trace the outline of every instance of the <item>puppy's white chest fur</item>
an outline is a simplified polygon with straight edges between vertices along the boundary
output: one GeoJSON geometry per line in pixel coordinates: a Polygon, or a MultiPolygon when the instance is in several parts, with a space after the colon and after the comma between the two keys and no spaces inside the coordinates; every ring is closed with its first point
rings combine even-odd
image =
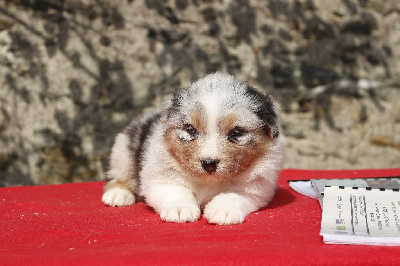
{"type": "Polygon", "coordinates": [[[135,200],[134,194],[139,196],[158,213],[163,220],[173,222],[197,221],[202,211],[209,223],[222,224],[242,223],[249,213],[267,205],[274,195],[277,178],[283,163],[284,136],[282,134],[278,116],[279,108],[269,95],[263,94],[253,87],[230,76],[219,73],[214,73],[192,84],[188,87],[175,92],[165,106],[132,122],[116,139],[110,157],[110,169],[107,173],[108,180],[103,197],[103,202],[111,206],[123,206],[133,204],[135,200]]]}
{"type": "Polygon", "coordinates": [[[225,182],[222,181],[218,182],[212,182],[212,184],[208,183],[209,182],[200,183],[196,183],[192,182],[190,185],[190,189],[192,190],[197,201],[199,206],[200,206],[204,207],[212,198],[221,193],[225,191],[229,185],[225,182]]]}

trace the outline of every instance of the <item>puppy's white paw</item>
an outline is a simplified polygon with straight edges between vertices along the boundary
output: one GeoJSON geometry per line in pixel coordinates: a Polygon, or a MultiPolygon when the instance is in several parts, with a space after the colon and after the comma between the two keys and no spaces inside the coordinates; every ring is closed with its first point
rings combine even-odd
{"type": "Polygon", "coordinates": [[[232,194],[220,194],[213,199],[205,206],[204,211],[204,216],[208,221],[209,223],[214,224],[224,225],[231,224],[239,224],[243,222],[247,215],[250,211],[246,208],[246,204],[247,200],[243,197],[238,195],[232,194]]]}
{"type": "Polygon", "coordinates": [[[245,219],[245,214],[238,210],[219,209],[207,208],[204,212],[204,216],[208,221],[209,223],[214,224],[223,225],[234,224],[238,224],[242,223],[245,219]]]}
{"type": "Polygon", "coordinates": [[[116,187],[118,188],[113,188],[108,190],[103,194],[102,199],[103,203],[105,203],[105,204],[113,207],[118,206],[127,206],[131,205],[135,203],[135,196],[129,191],[125,189],[116,187]]]}
{"type": "Polygon", "coordinates": [[[191,222],[195,221],[199,219],[201,213],[200,209],[197,205],[193,204],[178,204],[174,205],[170,204],[172,205],[165,206],[161,208],[160,212],[160,216],[162,220],[169,222],[176,222],[178,223],[191,222]]]}

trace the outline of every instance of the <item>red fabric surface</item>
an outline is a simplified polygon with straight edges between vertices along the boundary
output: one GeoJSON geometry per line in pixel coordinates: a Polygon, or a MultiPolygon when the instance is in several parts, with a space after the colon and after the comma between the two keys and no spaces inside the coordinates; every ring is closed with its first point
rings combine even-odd
{"type": "Polygon", "coordinates": [[[400,247],[333,245],[323,244],[319,235],[321,215],[319,203],[315,200],[296,193],[289,188],[287,180],[293,179],[378,177],[400,175],[400,168],[394,169],[343,171],[324,171],[284,170],[281,174],[277,192],[273,202],[266,208],[248,216],[242,225],[222,226],[211,225],[203,218],[194,223],[179,224],[162,222],[156,213],[141,202],[129,207],[115,208],[104,206],[101,202],[102,182],[83,183],[30,187],[0,188],[0,221],[0,265],[16,265],[27,264],[31,265],[112,264],[218,264],[248,264],[311,265],[315,264],[334,265],[400,265],[400,247]]]}

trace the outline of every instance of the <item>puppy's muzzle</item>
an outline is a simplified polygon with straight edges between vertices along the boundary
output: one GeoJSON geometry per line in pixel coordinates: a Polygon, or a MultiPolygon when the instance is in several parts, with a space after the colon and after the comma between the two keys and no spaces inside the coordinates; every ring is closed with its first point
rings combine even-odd
{"type": "Polygon", "coordinates": [[[201,160],[201,164],[203,169],[210,174],[215,173],[217,169],[218,165],[220,161],[221,160],[215,159],[203,159],[205,160],[201,160]]]}

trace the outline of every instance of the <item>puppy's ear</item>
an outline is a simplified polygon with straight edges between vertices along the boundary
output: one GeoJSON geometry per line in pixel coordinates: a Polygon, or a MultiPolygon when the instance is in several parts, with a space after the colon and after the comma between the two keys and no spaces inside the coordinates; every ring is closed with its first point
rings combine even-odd
{"type": "Polygon", "coordinates": [[[265,123],[263,128],[265,133],[269,135],[272,139],[277,138],[279,135],[278,114],[280,109],[278,104],[274,101],[270,95],[262,93],[252,86],[248,85],[246,89],[246,93],[254,103],[253,110],[258,117],[265,123]]]}

